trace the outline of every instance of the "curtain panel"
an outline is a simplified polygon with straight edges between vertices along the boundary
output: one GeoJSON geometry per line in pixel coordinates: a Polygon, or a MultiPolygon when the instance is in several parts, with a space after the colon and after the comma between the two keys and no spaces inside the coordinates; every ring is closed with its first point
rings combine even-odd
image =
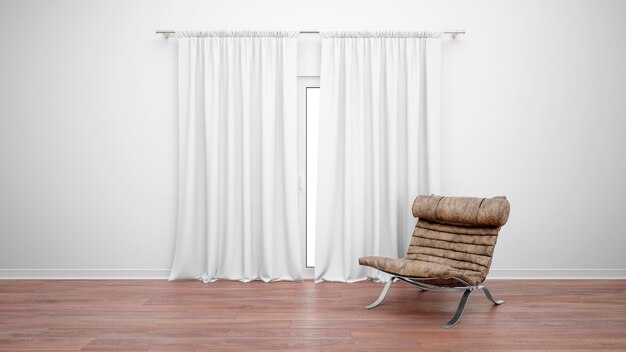
{"type": "Polygon", "coordinates": [[[404,257],[414,225],[411,209],[413,199],[419,194],[439,193],[440,184],[439,163],[440,67],[440,32],[376,32],[372,33],[328,32],[322,34],[321,101],[320,112],[315,274],[316,281],[356,281],[368,278],[385,281],[387,276],[373,269],[359,266],[358,257],[373,255],[404,257]]]}
{"type": "Polygon", "coordinates": [[[179,189],[176,249],[170,279],[199,279],[206,282],[218,279],[229,279],[245,281],[301,280],[297,201],[296,32],[178,32],[179,166],[179,189]]]}

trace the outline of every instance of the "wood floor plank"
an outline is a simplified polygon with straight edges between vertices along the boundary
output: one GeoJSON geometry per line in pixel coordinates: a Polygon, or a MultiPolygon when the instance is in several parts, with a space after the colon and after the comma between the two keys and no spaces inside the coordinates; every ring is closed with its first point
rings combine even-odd
{"type": "MultiPolygon", "coordinates": [[[[273,321],[262,320],[218,319],[209,318],[205,319],[199,319],[181,318],[173,320],[130,318],[123,318],[123,327],[130,329],[143,329],[147,330],[157,328],[176,328],[193,329],[200,326],[208,329],[217,328],[238,328],[242,329],[262,327],[276,329],[286,329],[291,327],[291,322],[288,320],[271,320],[273,321]]],[[[4,322],[0,322],[0,331],[4,331],[10,329],[26,329],[30,328],[39,329],[44,329],[57,326],[68,329],[93,328],[99,328],[106,329],[119,327],[122,320],[118,317],[78,319],[70,318],[28,318],[12,319],[4,322]]]]}
{"type": "Polygon", "coordinates": [[[2,335],[18,338],[75,339],[105,339],[110,340],[125,339],[245,339],[352,339],[350,329],[346,328],[339,329],[319,328],[295,328],[281,329],[260,327],[232,328],[217,327],[207,328],[201,325],[191,328],[134,328],[123,327],[119,328],[68,328],[34,329],[14,332],[2,335]]]}
{"type": "Polygon", "coordinates": [[[80,350],[92,341],[88,339],[57,339],[35,338],[11,338],[9,339],[0,339],[0,351],[5,351],[38,350],[42,351],[59,350],[75,351],[80,350]]]}
{"type": "Polygon", "coordinates": [[[265,339],[261,340],[247,339],[216,340],[212,339],[189,339],[185,340],[177,339],[110,340],[98,339],[84,348],[84,350],[99,350],[103,349],[112,350],[177,350],[181,349],[231,351],[255,351],[259,350],[272,351],[312,350],[351,351],[382,351],[415,350],[418,341],[408,340],[401,341],[386,339],[373,341],[373,340],[314,339],[265,339]]]}
{"type": "Polygon", "coordinates": [[[236,351],[266,350],[315,351],[408,351],[413,350],[446,351],[460,349],[474,351],[559,351],[626,350],[626,280],[503,280],[486,282],[493,294],[508,303],[494,307],[479,291],[472,295],[460,324],[451,330],[443,330],[439,326],[451,318],[460,297],[458,293],[422,292],[408,285],[395,284],[384,303],[372,310],[362,309],[378,296],[383,285],[371,282],[347,284],[301,282],[247,283],[223,281],[207,284],[195,281],[177,282],[154,280],[0,280],[0,350],[97,350],[101,351],[138,350],[148,351],[177,350],[213,350],[236,351]]]}

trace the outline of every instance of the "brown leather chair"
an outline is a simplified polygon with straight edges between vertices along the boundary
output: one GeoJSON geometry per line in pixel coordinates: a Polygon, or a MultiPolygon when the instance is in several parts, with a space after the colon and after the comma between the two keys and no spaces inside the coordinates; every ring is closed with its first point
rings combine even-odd
{"type": "Polygon", "coordinates": [[[494,248],[500,228],[507,222],[511,206],[505,197],[485,198],[432,196],[418,196],[413,203],[412,212],[418,220],[406,256],[402,259],[377,256],[361,257],[359,263],[382,271],[392,275],[378,299],[366,308],[370,309],[380,305],[393,282],[400,280],[427,291],[464,291],[456,312],[452,319],[441,327],[450,328],[457,324],[461,317],[470,294],[475,291],[482,290],[490,301],[497,305],[505,302],[493,298],[489,290],[482,284],[488,273],[491,263],[494,248]]]}

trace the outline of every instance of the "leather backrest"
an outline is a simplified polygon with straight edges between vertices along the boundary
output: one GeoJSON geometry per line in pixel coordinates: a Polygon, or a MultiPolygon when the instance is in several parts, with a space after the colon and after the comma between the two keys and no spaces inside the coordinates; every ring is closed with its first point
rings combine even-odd
{"type": "Polygon", "coordinates": [[[482,282],[486,278],[491,264],[493,253],[500,227],[507,222],[510,211],[510,205],[506,197],[486,198],[458,197],[433,196],[418,196],[413,205],[413,215],[419,218],[415,228],[407,254],[405,258],[447,265],[460,270],[482,282]]]}
{"type": "Polygon", "coordinates": [[[510,205],[506,197],[483,198],[465,197],[450,197],[434,195],[428,196],[420,195],[415,199],[412,209],[413,215],[418,218],[422,218],[442,223],[469,226],[502,226],[507,222],[510,211],[510,205]]]}

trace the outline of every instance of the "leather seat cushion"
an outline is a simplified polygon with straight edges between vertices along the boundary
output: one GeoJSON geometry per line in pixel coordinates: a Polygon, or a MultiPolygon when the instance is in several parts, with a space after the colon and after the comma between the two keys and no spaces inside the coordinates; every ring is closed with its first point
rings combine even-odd
{"type": "Polygon", "coordinates": [[[371,267],[385,272],[394,275],[417,278],[432,278],[449,279],[455,277],[463,280],[472,285],[478,285],[483,281],[480,273],[464,270],[459,270],[447,265],[417,260],[412,260],[378,256],[367,256],[359,258],[359,264],[371,267]]]}

